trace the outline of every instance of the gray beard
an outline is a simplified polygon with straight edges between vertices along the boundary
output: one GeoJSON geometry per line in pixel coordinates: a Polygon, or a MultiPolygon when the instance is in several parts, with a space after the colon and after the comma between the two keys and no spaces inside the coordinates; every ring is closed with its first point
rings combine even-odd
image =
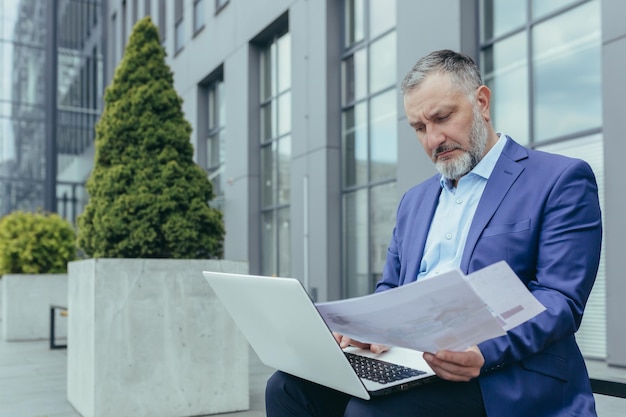
{"type": "MultiPolygon", "coordinates": [[[[479,163],[483,156],[486,147],[488,135],[488,130],[485,122],[477,107],[473,108],[473,120],[471,130],[469,136],[469,149],[453,160],[439,161],[435,163],[436,168],[443,177],[452,180],[457,180],[461,177],[469,172],[479,163]]],[[[441,151],[438,148],[437,152],[441,151]]]]}

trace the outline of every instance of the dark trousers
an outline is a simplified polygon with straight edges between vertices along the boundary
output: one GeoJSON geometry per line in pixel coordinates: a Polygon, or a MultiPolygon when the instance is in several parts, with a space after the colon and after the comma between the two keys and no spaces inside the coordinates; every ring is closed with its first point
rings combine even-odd
{"type": "Polygon", "coordinates": [[[466,382],[435,381],[409,390],[366,400],[361,400],[320,385],[278,371],[268,380],[266,388],[266,417],[437,417],[486,417],[481,391],[477,380],[466,382]]]}

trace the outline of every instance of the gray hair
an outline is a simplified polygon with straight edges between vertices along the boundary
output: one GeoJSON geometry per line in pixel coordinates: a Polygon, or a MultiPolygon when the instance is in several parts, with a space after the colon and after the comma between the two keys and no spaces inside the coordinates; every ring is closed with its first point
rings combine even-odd
{"type": "Polygon", "coordinates": [[[449,50],[439,50],[431,53],[419,59],[410,71],[406,75],[401,84],[401,90],[404,95],[415,88],[429,75],[435,73],[445,74],[449,75],[453,83],[468,95],[468,97],[474,97],[475,92],[482,84],[482,80],[479,69],[473,60],[469,56],[449,50]]]}

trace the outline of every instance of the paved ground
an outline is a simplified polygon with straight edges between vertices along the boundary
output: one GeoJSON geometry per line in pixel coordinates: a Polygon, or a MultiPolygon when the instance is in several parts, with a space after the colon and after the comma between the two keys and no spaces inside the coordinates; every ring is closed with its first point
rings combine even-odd
{"type": "MultiPolygon", "coordinates": [[[[47,341],[25,342],[8,342],[0,341],[0,417],[81,417],[66,400],[66,370],[67,358],[65,350],[50,350],[47,341]]],[[[250,411],[219,415],[231,417],[265,417],[263,393],[266,380],[273,371],[261,363],[253,352],[251,352],[250,363],[250,411]]],[[[626,400],[600,395],[596,397],[599,417],[626,417],[626,400]]]]}

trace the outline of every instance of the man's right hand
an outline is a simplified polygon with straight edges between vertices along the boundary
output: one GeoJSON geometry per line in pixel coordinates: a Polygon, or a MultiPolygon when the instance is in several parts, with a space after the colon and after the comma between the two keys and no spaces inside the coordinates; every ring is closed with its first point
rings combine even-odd
{"type": "Polygon", "coordinates": [[[368,349],[374,353],[382,353],[390,349],[388,347],[383,345],[373,344],[368,344],[356,341],[348,337],[335,332],[333,332],[333,335],[340,346],[343,350],[349,346],[352,346],[364,349],[368,349]]]}

